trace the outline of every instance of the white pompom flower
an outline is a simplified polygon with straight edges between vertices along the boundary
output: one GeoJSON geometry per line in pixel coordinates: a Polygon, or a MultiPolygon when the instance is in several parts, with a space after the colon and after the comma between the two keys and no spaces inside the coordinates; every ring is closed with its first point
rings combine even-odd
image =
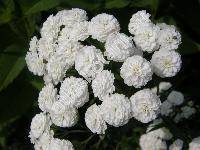
{"type": "Polygon", "coordinates": [[[144,10],[140,11],[136,12],[138,13],[133,14],[131,19],[130,20],[128,27],[130,33],[134,35],[135,35],[137,31],[141,29],[141,26],[143,26],[147,24],[151,23],[150,16],[151,15],[144,10]]]}
{"type": "Polygon", "coordinates": [[[71,31],[70,32],[70,38],[74,41],[83,41],[89,37],[88,28],[88,24],[90,24],[86,21],[82,21],[84,22],[78,22],[75,24],[74,25],[71,31]]]}
{"type": "Polygon", "coordinates": [[[139,143],[141,150],[167,150],[167,146],[166,141],[163,140],[158,138],[155,138],[148,134],[144,134],[140,137],[139,142],[139,143]]]}
{"type": "Polygon", "coordinates": [[[114,74],[111,73],[111,71],[105,70],[104,70],[98,74],[97,75],[92,82],[92,86],[93,92],[95,97],[97,97],[101,100],[104,98],[102,97],[108,96],[108,95],[113,93],[115,91],[114,80],[114,74]]]}
{"type": "Polygon", "coordinates": [[[94,133],[101,134],[105,134],[105,131],[107,128],[106,122],[104,120],[101,114],[101,109],[95,104],[94,104],[90,106],[87,110],[85,114],[85,122],[87,127],[94,133]]]}
{"type": "Polygon", "coordinates": [[[103,56],[102,52],[100,50],[93,46],[84,46],[77,54],[75,60],[75,68],[78,72],[81,75],[87,80],[89,81],[95,77],[96,75],[97,74],[103,70],[103,65],[107,63],[103,56]]]}
{"type": "Polygon", "coordinates": [[[159,44],[161,49],[170,50],[174,50],[178,48],[178,47],[181,43],[181,34],[176,30],[175,26],[171,25],[168,25],[164,23],[159,24],[158,25],[160,28],[158,41],[158,45],[159,44]]]}
{"type": "Polygon", "coordinates": [[[134,86],[135,88],[139,88],[147,84],[147,82],[151,80],[152,78],[153,73],[152,71],[150,62],[149,62],[145,59],[140,56],[136,55],[131,57],[130,57],[126,59],[126,60],[123,64],[121,68],[120,73],[121,77],[124,79],[124,83],[128,85],[129,86],[134,86]]]}
{"type": "Polygon", "coordinates": [[[99,14],[91,19],[91,22],[90,20],[88,31],[91,36],[92,34],[92,38],[95,39],[96,39],[101,42],[105,42],[109,34],[110,34],[114,33],[119,32],[120,28],[119,22],[117,20],[113,15],[105,14],[107,13],[101,13],[103,14],[99,14]]]}
{"type": "Polygon", "coordinates": [[[155,119],[156,119],[160,112],[161,101],[160,100],[158,96],[149,89],[144,89],[137,92],[133,95],[131,96],[130,101],[131,101],[132,113],[133,117],[141,122],[146,123],[147,123],[155,119]]]}
{"type": "Polygon", "coordinates": [[[51,79],[52,81],[55,85],[59,83],[61,81],[62,81],[65,76],[66,71],[68,70],[70,66],[67,64],[65,60],[66,60],[66,56],[65,54],[61,54],[57,53],[51,57],[48,62],[46,66],[47,73],[51,79]]]}
{"type": "Polygon", "coordinates": [[[200,148],[200,137],[197,137],[193,139],[192,140],[189,144],[189,150],[199,150],[200,148]]]}
{"type": "Polygon", "coordinates": [[[141,26],[140,28],[136,33],[133,39],[137,47],[141,49],[142,51],[146,51],[146,52],[150,53],[158,49],[159,47],[158,43],[157,45],[158,34],[159,28],[156,26],[152,24],[147,24],[149,25],[141,26]]]}
{"type": "Polygon", "coordinates": [[[181,69],[181,65],[182,63],[180,54],[174,51],[159,50],[159,51],[154,52],[153,56],[152,54],[151,64],[153,68],[154,73],[158,76],[162,78],[168,77],[172,77],[176,75],[180,70],[181,69]]]}
{"type": "Polygon", "coordinates": [[[50,112],[52,106],[55,101],[57,101],[58,98],[57,93],[57,89],[55,88],[54,87],[52,83],[48,83],[50,84],[45,85],[42,89],[39,94],[38,100],[38,104],[40,109],[45,112],[50,112]]]}
{"type": "Polygon", "coordinates": [[[49,150],[74,150],[72,143],[68,140],[66,140],[62,139],[62,140],[57,138],[53,138],[50,143],[49,150]]]}
{"type": "Polygon", "coordinates": [[[71,77],[65,78],[65,79],[62,83],[60,89],[60,96],[59,100],[63,102],[66,106],[76,107],[77,108],[82,107],[87,101],[88,103],[89,98],[88,87],[87,82],[81,78],[76,78],[72,76],[71,77]]]}
{"type": "Polygon", "coordinates": [[[184,95],[180,92],[176,91],[172,91],[172,93],[171,91],[167,98],[167,101],[171,103],[172,105],[176,106],[181,105],[184,101],[184,95]]]}
{"type": "Polygon", "coordinates": [[[33,117],[30,128],[30,135],[34,140],[34,138],[36,139],[40,137],[43,133],[45,130],[49,130],[50,128],[51,123],[50,120],[49,116],[48,116],[44,113],[39,113],[41,114],[37,114],[33,117]]]}
{"type": "Polygon", "coordinates": [[[75,125],[77,123],[78,119],[78,110],[75,108],[68,106],[64,105],[61,101],[57,101],[53,104],[50,115],[52,122],[53,123],[57,126],[62,127],[71,127],[75,125]]]}
{"type": "Polygon", "coordinates": [[[57,38],[60,30],[59,18],[56,16],[50,15],[45,22],[44,22],[40,32],[41,33],[41,37],[46,39],[50,39],[52,40],[57,38]]]}
{"type": "Polygon", "coordinates": [[[39,39],[38,44],[38,52],[39,56],[45,60],[46,61],[48,61],[51,56],[53,56],[56,50],[57,44],[55,44],[55,40],[51,38],[43,38],[43,37],[39,39]]]}
{"type": "Polygon", "coordinates": [[[53,138],[54,132],[52,130],[48,130],[46,131],[37,139],[31,142],[35,145],[34,146],[35,150],[45,150],[49,149],[50,143],[53,138]]]}
{"type": "Polygon", "coordinates": [[[80,50],[82,47],[83,49],[83,45],[79,42],[75,42],[69,39],[62,38],[58,39],[60,40],[58,45],[57,52],[56,54],[63,55],[62,57],[65,58],[62,61],[62,62],[70,67],[72,67],[74,65],[75,61],[75,57],[80,50]]]}
{"type": "Polygon", "coordinates": [[[29,51],[27,53],[25,58],[27,66],[30,72],[31,72],[35,75],[42,76],[45,72],[45,65],[43,61],[43,58],[39,56],[38,51],[38,41],[37,37],[34,36],[31,40],[29,46],[30,44],[29,51]]]}
{"type": "Polygon", "coordinates": [[[104,98],[104,99],[101,105],[100,106],[101,111],[103,118],[108,124],[113,126],[116,127],[122,126],[126,124],[129,120],[131,116],[131,108],[129,99],[122,94],[118,94],[116,93],[104,98]]]}
{"type": "Polygon", "coordinates": [[[67,27],[68,28],[73,28],[74,24],[76,24],[78,22],[82,22],[87,20],[88,19],[86,11],[82,9],[77,8],[73,8],[70,10],[65,10],[59,11],[56,15],[56,17],[58,17],[60,22],[58,23],[61,25],[63,25],[67,27]]]}
{"type": "Polygon", "coordinates": [[[169,150],[182,150],[183,146],[183,141],[180,139],[175,140],[169,147],[169,150]]]}
{"type": "Polygon", "coordinates": [[[105,56],[107,56],[107,59],[110,60],[116,61],[118,62],[122,62],[129,57],[133,55],[136,48],[135,47],[132,40],[132,37],[128,37],[128,36],[122,33],[115,33],[117,34],[113,34],[109,35],[106,41],[105,46],[106,51],[104,53],[105,56]]]}

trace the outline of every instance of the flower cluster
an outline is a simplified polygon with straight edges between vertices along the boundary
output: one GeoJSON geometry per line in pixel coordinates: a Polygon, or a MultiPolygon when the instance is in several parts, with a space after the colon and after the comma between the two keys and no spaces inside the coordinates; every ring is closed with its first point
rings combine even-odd
{"type": "MultiPolygon", "coordinates": [[[[147,88],[141,89],[129,97],[124,94],[116,92],[115,81],[115,77],[120,75],[124,82],[124,86],[132,86],[137,89],[145,86],[152,79],[153,73],[162,78],[175,76],[179,71],[181,67],[181,57],[179,53],[175,51],[181,42],[181,38],[180,34],[175,27],[164,24],[153,24],[150,19],[150,15],[143,10],[133,14],[128,27],[132,37],[120,32],[120,25],[116,18],[112,15],[104,13],[98,15],[94,17],[89,21],[86,13],[83,9],[73,8],[75,9],[59,11],[56,15],[50,15],[44,23],[40,31],[41,38],[33,37],[30,42],[30,47],[25,59],[29,70],[35,75],[43,76],[45,85],[40,92],[38,100],[38,105],[42,112],[38,114],[32,119],[30,135],[31,141],[35,146],[35,149],[64,149],[69,150],[73,149],[72,143],[67,140],[61,140],[54,137],[54,133],[50,126],[53,124],[59,127],[72,127],[78,122],[78,109],[90,100],[89,93],[93,93],[93,96],[100,100],[100,105],[93,104],[86,110],[85,117],[86,126],[94,133],[99,134],[105,134],[108,125],[116,127],[125,125],[129,120],[133,118],[143,123],[148,123],[157,118],[162,107],[160,99],[156,92],[147,88]],[[104,69],[109,66],[110,61],[121,63],[121,68],[119,68],[119,73],[114,72],[111,66],[109,70],[104,69]],[[93,38],[105,46],[105,51],[88,43],[89,38],[93,38]],[[78,73],[77,76],[66,77],[67,71],[73,66],[78,73]],[[143,53],[152,53],[151,60],[143,57],[143,53]],[[91,92],[89,87],[91,85],[91,92]]],[[[164,140],[168,140],[170,137],[165,135],[165,129],[159,129],[156,131],[150,132],[141,137],[140,142],[143,147],[147,146],[149,148],[156,149],[165,148],[166,144],[164,140]],[[155,144],[160,148],[154,148],[155,144]]],[[[169,104],[179,105],[183,101],[180,95],[174,100],[177,94],[171,93],[168,98],[169,104]]],[[[163,89],[170,88],[170,85],[162,84],[163,89]]]]}

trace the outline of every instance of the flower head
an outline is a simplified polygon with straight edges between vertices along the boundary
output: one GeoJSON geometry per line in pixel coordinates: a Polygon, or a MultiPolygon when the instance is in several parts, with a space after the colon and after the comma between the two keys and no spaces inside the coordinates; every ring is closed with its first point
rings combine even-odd
{"type": "Polygon", "coordinates": [[[107,129],[107,126],[101,114],[101,110],[100,110],[99,106],[98,106],[95,104],[94,104],[90,106],[87,110],[85,114],[85,121],[88,128],[94,133],[101,134],[105,134],[105,130],[107,129]]]}
{"type": "Polygon", "coordinates": [[[105,14],[107,13],[101,13],[103,14],[98,14],[98,15],[92,18],[89,24],[89,28],[88,30],[90,35],[92,35],[92,38],[99,40],[101,42],[105,42],[108,36],[109,35],[113,33],[119,32],[120,28],[119,22],[117,20],[113,15],[105,14]]]}
{"type": "Polygon", "coordinates": [[[135,47],[133,43],[132,38],[122,33],[115,33],[117,34],[113,34],[109,35],[106,41],[105,46],[106,51],[105,51],[104,55],[107,56],[108,59],[111,60],[119,62],[122,62],[129,57],[133,55],[136,48],[135,47]]]}
{"type": "Polygon", "coordinates": [[[130,102],[128,98],[121,94],[117,94],[117,93],[104,98],[104,99],[100,107],[102,114],[104,120],[110,125],[117,127],[121,126],[127,123],[129,120],[131,116],[131,113],[130,102]]]}
{"type": "Polygon", "coordinates": [[[132,110],[132,114],[134,118],[144,123],[147,123],[153,120],[157,117],[160,112],[160,108],[161,104],[159,97],[149,89],[144,89],[137,92],[130,98],[132,110]]]}
{"type": "Polygon", "coordinates": [[[161,50],[154,52],[154,53],[151,60],[151,64],[153,68],[154,73],[159,76],[163,78],[166,77],[172,77],[176,75],[179,71],[181,67],[181,63],[182,63],[180,54],[174,51],[170,51],[161,50]]]}
{"type": "Polygon", "coordinates": [[[124,83],[128,85],[129,86],[134,86],[136,88],[140,88],[142,86],[146,85],[148,81],[150,81],[152,79],[152,75],[153,73],[151,69],[151,64],[145,59],[140,56],[136,55],[131,57],[130,57],[126,59],[126,60],[123,64],[121,68],[120,73],[121,77],[124,79],[124,83]]]}
{"type": "Polygon", "coordinates": [[[71,77],[65,78],[65,79],[62,83],[60,89],[60,97],[59,99],[64,105],[78,108],[84,105],[89,99],[88,86],[86,81],[80,78],[76,78],[72,76],[71,77]]]}

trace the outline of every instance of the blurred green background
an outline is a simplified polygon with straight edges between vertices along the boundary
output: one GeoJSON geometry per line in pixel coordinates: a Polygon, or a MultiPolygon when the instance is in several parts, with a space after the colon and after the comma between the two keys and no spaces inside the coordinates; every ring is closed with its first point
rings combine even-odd
{"type": "MultiPolygon", "coordinates": [[[[39,110],[37,104],[37,98],[39,91],[43,86],[42,79],[31,74],[27,69],[24,58],[29,46],[29,41],[32,36],[39,35],[40,28],[42,24],[50,14],[54,14],[58,11],[64,9],[77,8],[81,8],[86,10],[90,19],[99,13],[106,12],[114,15],[120,23],[123,32],[128,34],[127,26],[132,14],[139,10],[145,9],[151,14],[153,22],[163,22],[176,25],[182,36],[182,43],[178,51],[182,54],[183,64],[181,72],[175,77],[169,80],[172,82],[176,89],[182,92],[194,100],[196,104],[200,104],[200,85],[199,87],[200,76],[200,1],[196,0],[109,0],[1,0],[0,3],[0,149],[17,150],[26,150],[34,148],[29,141],[28,135],[31,119],[39,110]]],[[[92,146],[88,146],[87,141],[83,142],[74,141],[73,144],[78,143],[80,149],[122,149],[126,150],[131,149],[138,144],[138,138],[143,129],[144,125],[130,122],[127,126],[114,129],[112,129],[106,139],[103,137],[97,138],[96,141],[91,141],[92,146]],[[140,125],[140,128],[133,128],[140,125]]],[[[183,122],[178,126],[187,129],[191,136],[195,136],[200,135],[199,127],[200,125],[200,118],[198,113],[190,122],[183,122]]],[[[89,133],[82,134],[78,129],[77,132],[69,137],[73,139],[87,139],[89,133]]],[[[82,127],[75,127],[74,130],[82,127]]]]}

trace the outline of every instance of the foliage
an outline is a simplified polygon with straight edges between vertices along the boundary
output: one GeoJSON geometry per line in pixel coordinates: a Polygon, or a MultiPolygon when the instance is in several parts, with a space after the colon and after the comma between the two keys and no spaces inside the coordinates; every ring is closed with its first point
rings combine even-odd
{"type": "MultiPolygon", "coordinates": [[[[31,75],[27,70],[24,59],[25,54],[28,49],[28,44],[30,39],[33,35],[37,35],[42,23],[47,17],[50,14],[57,12],[57,10],[66,9],[74,7],[82,8],[88,11],[90,16],[94,16],[98,13],[105,12],[114,14],[119,21],[123,32],[127,33],[127,26],[132,14],[138,10],[145,9],[151,13],[154,22],[165,22],[171,24],[176,24],[183,35],[182,40],[182,44],[178,51],[183,54],[184,68],[178,76],[174,80],[174,84],[176,88],[181,90],[186,93],[194,99],[200,98],[198,92],[200,89],[197,82],[200,74],[198,63],[198,59],[200,55],[200,29],[200,25],[197,21],[200,16],[199,2],[196,0],[190,2],[178,0],[175,1],[171,0],[33,0],[29,1],[25,0],[4,0],[0,2],[0,66],[0,107],[1,111],[0,116],[0,144],[2,148],[7,148],[10,143],[10,149],[27,149],[25,145],[29,142],[27,138],[28,134],[30,119],[33,115],[33,111],[38,111],[35,106],[38,89],[42,88],[43,84],[41,79],[31,75]],[[16,138],[19,132],[17,129],[24,133],[24,140],[20,140],[16,138]],[[12,142],[15,138],[18,142],[12,142]],[[20,123],[25,120],[26,124],[20,123]],[[21,128],[18,127],[22,124],[21,128]],[[193,73],[192,75],[188,73],[193,73]]],[[[138,138],[144,131],[142,123],[140,124],[141,128],[134,128],[138,122],[130,122],[127,126],[117,129],[110,129],[109,134],[105,136],[91,135],[91,133],[84,130],[80,132],[80,128],[85,130],[85,127],[75,127],[69,130],[65,130],[66,135],[72,137],[75,141],[72,143],[78,143],[79,149],[122,149],[129,150],[133,146],[138,146],[138,138]],[[95,138],[89,138],[92,136],[95,138]]],[[[177,128],[171,125],[170,120],[166,119],[165,120],[166,125],[173,130],[177,128]]],[[[197,129],[199,124],[192,128],[197,129]]],[[[184,139],[186,134],[181,134],[184,139]]],[[[81,121],[80,125],[84,124],[82,119],[81,121]]],[[[192,136],[193,135],[198,133],[191,132],[192,136]]],[[[184,128],[188,128],[192,125],[189,125],[184,128]]],[[[69,73],[73,74],[73,70],[69,73]]],[[[184,127],[184,123],[180,125],[184,127]]]]}

